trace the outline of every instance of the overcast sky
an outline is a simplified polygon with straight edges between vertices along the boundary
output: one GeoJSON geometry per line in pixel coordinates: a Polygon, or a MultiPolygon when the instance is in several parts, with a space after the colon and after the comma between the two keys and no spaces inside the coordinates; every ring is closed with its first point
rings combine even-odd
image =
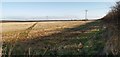
{"type": "Polygon", "coordinates": [[[83,19],[85,15],[85,10],[88,10],[88,17],[89,19],[94,18],[100,18],[106,15],[107,13],[110,9],[110,7],[112,7],[114,5],[115,1],[111,0],[112,1],[108,0],[110,1],[108,3],[107,0],[92,0],[94,2],[88,2],[87,0],[83,0],[87,2],[83,2],[82,0],[82,2],[79,0],[63,0],[65,1],[61,0],[48,0],[50,1],[46,0],[21,0],[18,1],[14,0],[2,0],[2,7],[0,5],[1,10],[2,9],[2,13],[1,17],[6,18],[13,17],[17,18],[15,17],[22,18],[35,18],[48,16],[49,17],[54,17],[54,18],[56,17],[63,18],[63,17],[71,19],[72,18],[78,18],[83,19]],[[98,1],[99,1],[98,3],[97,1],[98,1]],[[102,1],[101,3],[100,1],[102,1]]]}

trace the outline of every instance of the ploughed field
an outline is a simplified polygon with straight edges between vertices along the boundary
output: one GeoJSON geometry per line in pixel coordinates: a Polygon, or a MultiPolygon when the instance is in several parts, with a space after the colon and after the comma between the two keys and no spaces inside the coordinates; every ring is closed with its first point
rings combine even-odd
{"type": "Polygon", "coordinates": [[[101,53],[101,50],[103,50],[104,44],[105,41],[104,41],[102,37],[104,30],[105,29],[102,29],[101,21],[50,21],[48,22],[10,22],[2,23],[2,30],[3,50],[3,56],[6,55],[96,55],[101,53]]]}

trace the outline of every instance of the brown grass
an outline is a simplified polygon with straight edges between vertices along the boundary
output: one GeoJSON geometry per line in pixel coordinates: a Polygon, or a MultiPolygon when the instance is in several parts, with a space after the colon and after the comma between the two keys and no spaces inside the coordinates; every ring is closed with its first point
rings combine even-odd
{"type": "MultiPolygon", "coordinates": [[[[38,22],[32,29],[27,36],[28,36],[28,40],[30,38],[34,38],[42,36],[46,36],[52,34],[60,32],[62,29],[67,28],[72,28],[77,26],[82,25],[89,22],[93,22],[91,21],[59,21],[55,22],[38,22]]],[[[11,39],[14,39],[19,36],[19,35],[22,31],[22,34],[26,33],[24,32],[27,28],[28,30],[28,26],[29,27],[35,22],[21,22],[23,23],[17,22],[10,23],[12,22],[8,23],[2,23],[2,35],[3,41],[8,42],[10,42],[10,38],[12,42],[13,40],[11,39]]]]}
{"type": "MultiPolygon", "coordinates": [[[[59,54],[66,54],[70,55],[72,51],[73,54],[84,54],[82,53],[89,54],[98,54],[103,47],[104,43],[104,39],[103,41],[100,34],[104,31],[103,30],[99,28],[101,28],[100,21],[58,21],[60,22],[56,21],[58,22],[41,22],[33,23],[28,26],[28,28],[19,30],[7,31],[4,31],[3,34],[4,45],[3,46],[3,52],[4,56],[6,52],[7,55],[23,55],[23,54],[28,56],[32,54],[33,55],[46,55],[50,54],[54,55],[58,53],[59,54]]],[[[17,27],[12,26],[15,28],[17,27]]],[[[7,29],[9,30],[9,28],[7,29]]]]}

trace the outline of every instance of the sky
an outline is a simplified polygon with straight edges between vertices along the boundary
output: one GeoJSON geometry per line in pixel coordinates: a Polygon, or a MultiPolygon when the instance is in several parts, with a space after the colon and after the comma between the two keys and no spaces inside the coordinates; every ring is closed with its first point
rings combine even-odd
{"type": "Polygon", "coordinates": [[[118,0],[1,0],[4,2],[113,2],[118,0]]]}
{"type": "MultiPolygon", "coordinates": [[[[0,17],[5,18],[10,20],[13,19],[21,20],[26,19],[26,20],[35,18],[38,19],[84,19],[85,17],[85,10],[88,10],[87,17],[88,19],[92,19],[101,18],[107,14],[109,12],[110,8],[111,7],[115,4],[114,3],[112,0],[108,2],[106,1],[108,0],[103,0],[105,1],[100,0],[98,1],[103,1],[101,2],[97,2],[98,0],[97,1],[95,2],[82,2],[84,1],[80,2],[82,1],[77,2],[75,2],[79,0],[68,0],[70,1],[66,0],[56,0],[58,1],[54,0],[49,1],[47,0],[38,0],[40,1],[36,0],[18,0],[20,1],[12,0],[2,0],[2,6],[0,6],[2,14],[0,17]]],[[[95,1],[96,0],[93,0],[91,1],[95,1]]]]}

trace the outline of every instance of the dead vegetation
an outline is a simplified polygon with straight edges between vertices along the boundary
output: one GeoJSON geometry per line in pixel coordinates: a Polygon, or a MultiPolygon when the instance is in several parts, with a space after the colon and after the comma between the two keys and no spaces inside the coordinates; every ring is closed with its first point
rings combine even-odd
{"type": "MultiPolygon", "coordinates": [[[[63,22],[60,24],[56,22],[57,23],[54,23],[53,27],[57,28],[57,29],[53,30],[52,29],[51,31],[52,26],[50,24],[45,26],[43,26],[42,25],[37,23],[36,25],[36,23],[32,25],[27,29],[18,33],[18,34],[12,41],[11,38],[5,39],[3,46],[3,56],[6,55],[29,55],[27,56],[32,55],[84,55],[82,54],[91,55],[95,55],[100,53],[103,48],[104,44],[104,41],[101,36],[102,32],[105,32],[103,31],[105,30],[101,29],[101,26],[100,21],[81,21],[77,23],[76,22],[78,21],[74,22],[72,23],[74,24],[71,24],[72,22],[63,23],[63,22]],[[45,30],[40,30],[40,28],[43,27],[45,28],[46,26],[50,27],[46,30],[44,29],[45,30]],[[41,36],[41,32],[39,31],[43,31],[45,34],[42,34],[45,36],[41,36]],[[41,27],[40,26],[39,29],[39,30],[34,27],[38,27],[39,26],[41,25],[41,27]],[[50,33],[48,32],[53,32],[53,33],[45,35],[47,33],[50,33]],[[35,36],[37,37],[32,37],[29,35],[35,36]],[[62,27],[60,28],[58,30],[58,28],[58,27],[62,27]],[[7,41],[7,40],[11,40],[11,41],[7,41]],[[49,31],[48,29],[49,29],[50,29],[49,31]]],[[[4,41],[4,38],[3,39],[4,41]]]]}
{"type": "Polygon", "coordinates": [[[120,53],[120,35],[119,37],[120,33],[120,1],[116,2],[115,6],[113,6],[110,12],[104,17],[102,19],[104,23],[102,24],[104,24],[106,28],[106,32],[105,33],[104,38],[106,38],[106,42],[107,40],[106,45],[104,51],[107,55],[113,54],[114,55],[119,55],[120,53]]]}

